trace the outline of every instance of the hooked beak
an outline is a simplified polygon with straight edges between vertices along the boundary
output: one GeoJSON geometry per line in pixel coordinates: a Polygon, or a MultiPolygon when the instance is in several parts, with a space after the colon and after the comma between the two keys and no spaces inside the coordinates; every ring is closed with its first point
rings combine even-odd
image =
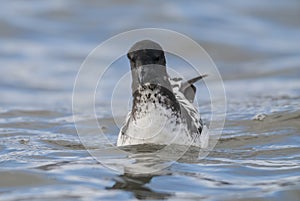
{"type": "Polygon", "coordinates": [[[142,66],[138,68],[137,71],[138,77],[138,81],[141,85],[144,84],[145,78],[145,70],[142,66]]]}

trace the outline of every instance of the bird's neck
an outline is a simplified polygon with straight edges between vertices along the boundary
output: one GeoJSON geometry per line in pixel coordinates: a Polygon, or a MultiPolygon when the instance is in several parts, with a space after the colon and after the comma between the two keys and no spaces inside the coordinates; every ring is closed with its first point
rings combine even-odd
{"type": "Polygon", "coordinates": [[[148,112],[146,111],[141,111],[143,110],[147,110],[148,107],[143,107],[148,104],[155,105],[153,106],[158,106],[158,105],[163,107],[166,109],[170,109],[175,113],[179,113],[180,111],[180,106],[172,90],[162,86],[153,84],[149,84],[147,85],[139,86],[137,90],[133,93],[133,99],[132,112],[134,116],[136,112],[140,113],[141,112],[148,112]]]}

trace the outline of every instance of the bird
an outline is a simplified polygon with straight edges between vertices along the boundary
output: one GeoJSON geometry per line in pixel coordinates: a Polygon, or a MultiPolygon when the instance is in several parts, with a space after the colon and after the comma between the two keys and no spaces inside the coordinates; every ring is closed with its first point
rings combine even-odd
{"type": "Polygon", "coordinates": [[[201,75],[184,82],[182,78],[170,78],[167,72],[165,52],[159,44],[151,40],[142,40],[135,43],[129,50],[127,54],[130,64],[132,81],[131,85],[132,95],[132,108],[128,115],[124,124],[120,130],[117,141],[117,146],[123,146],[145,144],[167,145],[172,144],[201,147],[202,148],[207,147],[208,139],[203,133],[207,131],[207,127],[204,124],[197,109],[194,104],[196,89],[194,83],[208,75],[201,75]]]}

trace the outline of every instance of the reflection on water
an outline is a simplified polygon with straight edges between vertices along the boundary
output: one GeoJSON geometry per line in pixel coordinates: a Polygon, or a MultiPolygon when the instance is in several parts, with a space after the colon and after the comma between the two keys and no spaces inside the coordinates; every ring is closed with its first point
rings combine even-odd
{"type": "Polygon", "coordinates": [[[145,177],[137,176],[132,176],[125,174],[115,178],[115,184],[111,187],[107,187],[108,190],[114,190],[112,189],[128,191],[133,193],[135,198],[143,200],[146,199],[155,200],[153,199],[159,200],[166,199],[172,195],[171,193],[164,193],[156,192],[152,190],[146,186],[150,182],[153,177],[154,176],[143,176],[145,177]]]}
{"type": "MultiPolygon", "coordinates": [[[[156,200],[168,199],[181,200],[234,200],[238,198],[242,200],[299,200],[300,179],[300,149],[299,145],[300,93],[300,47],[297,42],[300,38],[300,2],[296,0],[284,1],[269,0],[244,2],[234,0],[211,2],[154,1],[150,2],[115,1],[104,3],[100,1],[65,0],[43,1],[33,0],[29,2],[9,1],[0,7],[0,95],[0,200],[131,200],[135,199],[156,200]],[[139,27],[151,27],[168,28],[186,34],[198,42],[205,48],[215,61],[223,77],[228,101],[226,124],[223,134],[216,147],[206,158],[200,160],[191,152],[187,152],[181,159],[156,173],[145,175],[122,174],[106,168],[89,154],[79,139],[73,121],[71,105],[73,85],[78,69],[88,53],[100,43],[115,34],[139,27]],[[259,114],[265,118],[253,118],[259,114]]],[[[141,151],[151,151],[151,147],[139,146],[129,148],[133,155],[117,155],[108,150],[109,144],[102,147],[88,147],[93,150],[106,150],[106,156],[111,160],[113,155],[123,159],[114,162],[121,166],[136,164],[132,168],[147,164],[152,168],[156,156],[152,154],[143,155],[141,151]]],[[[112,118],[109,103],[99,102],[97,106],[98,120],[105,135],[111,142],[115,143],[119,129],[112,118]]],[[[113,64],[115,68],[106,84],[111,85],[130,70],[126,59],[122,57],[113,64]]],[[[208,122],[210,102],[202,85],[199,84],[197,93],[200,110],[204,120],[208,122]]],[[[89,127],[92,114],[81,114],[75,117],[84,122],[83,127],[89,127]]],[[[168,64],[175,68],[184,68],[184,64],[169,56],[168,64]]],[[[126,84],[117,98],[121,100],[126,96],[126,84]]],[[[90,84],[87,76],[86,86],[82,86],[82,98],[90,84]]],[[[105,91],[102,95],[105,100],[110,100],[110,91],[105,91]]],[[[97,139],[97,128],[91,128],[95,132],[91,139],[97,139]]],[[[107,58],[111,57],[111,52],[107,51],[107,58]]],[[[102,67],[101,62],[97,66],[102,67]]],[[[128,90],[130,96],[130,84],[128,90]]]]}

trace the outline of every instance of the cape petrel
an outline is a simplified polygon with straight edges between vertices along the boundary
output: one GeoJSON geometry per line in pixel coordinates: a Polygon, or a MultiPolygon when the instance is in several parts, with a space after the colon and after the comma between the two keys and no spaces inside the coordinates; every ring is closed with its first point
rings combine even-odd
{"type": "Polygon", "coordinates": [[[200,115],[193,103],[195,97],[196,87],[192,84],[206,76],[206,75],[196,77],[186,82],[179,78],[170,78],[166,69],[166,61],[164,52],[160,45],[150,40],[144,40],[138,42],[132,46],[127,55],[130,62],[132,79],[132,90],[133,102],[131,111],[128,115],[125,123],[118,134],[117,146],[133,145],[140,144],[156,144],[165,145],[169,144],[190,145],[201,147],[206,147],[208,138],[203,136],[203,132],[206,127],[202,122],[200,115]]]}

